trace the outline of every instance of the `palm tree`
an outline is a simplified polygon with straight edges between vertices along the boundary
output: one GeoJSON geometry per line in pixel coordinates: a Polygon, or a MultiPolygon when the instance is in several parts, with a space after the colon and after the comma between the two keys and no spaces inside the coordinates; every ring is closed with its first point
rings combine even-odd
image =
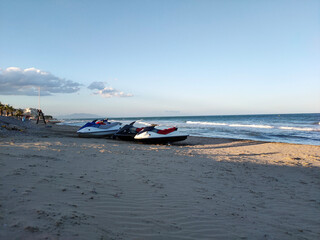
{"type": "Polygon", "coordinates": [[[18,109],[16,109],[12,106],[10,106],[10,112],[11,116],[14,116],[14,112],[18,109]]]}
{"type": "Polygon", "coordinates": [[[5,105],[3,105],[0,101],[0,116],[4,115],[3,114],[3,112],[5,105]]]}
{"type": "Polygon", "coordinates": [[[21,118],[21,115],[22,117],[24,112],[22,111],[24,110],[20,108],[16,110],[14,114],[16,116],[19,118],[21,118]]]}
{"type": "Polygon", "coordinates": [[[6,112],[6,116],[9,116],[10,113],[12,117],[13,115],[13,113],[15,110],[13,107],[7,104],[7,106],[6,104],[4,109],[6,112]]]}
{"type": "Polygon", "coordinates": [[[10,106],[6,104],[4,107],[5,113],[6,111],[6,116],[10,115],[9,114],[9,112],[10,106]]]}

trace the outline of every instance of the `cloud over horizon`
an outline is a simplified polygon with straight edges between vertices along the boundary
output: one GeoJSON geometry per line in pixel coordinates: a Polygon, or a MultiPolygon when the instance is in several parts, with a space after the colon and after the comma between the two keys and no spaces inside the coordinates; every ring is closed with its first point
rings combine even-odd
{"type": "Polygon", "coordinates": [[[23,69],[16,67],[10,67],[2,70],[0,67],[0,95],[19,95],[34,96],[38,95],[38,88],[41,87],[41,96],[48,96],[52,95],[56,93],[73,93],[79,91],[81,84],[73,81],[60,78],[48,72],[42,71],[38,69],[34,68],[29,68],[23,69]]]}
{"type": "Polygon", "coordinates": [[[99,95],[103,97],[104,98],[121,97],[130,97],[134,96],[131,94],[127,94],[123,92],[118,90],[111,87],[106,87],[104,82],[92,82],[88,87],[88,89],[94,90],[98,90],[92,93],[95,95],[99,95]]]}

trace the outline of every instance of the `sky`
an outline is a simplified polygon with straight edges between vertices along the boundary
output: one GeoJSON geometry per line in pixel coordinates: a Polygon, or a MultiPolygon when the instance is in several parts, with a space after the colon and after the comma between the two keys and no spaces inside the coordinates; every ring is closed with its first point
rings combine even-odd
{"type": "Polygon", "coordinates": [[[224,0],[119,0],[115,1],[91,0],[0,0],[0,101],[18,108],[38,107],[38,90],[40,86],[40,105],[44,113],[56,116],[75,113],[88,113],[111,117],[213,115],[290,113],[320,113],[320,1],[316,0],[224,0]]]}

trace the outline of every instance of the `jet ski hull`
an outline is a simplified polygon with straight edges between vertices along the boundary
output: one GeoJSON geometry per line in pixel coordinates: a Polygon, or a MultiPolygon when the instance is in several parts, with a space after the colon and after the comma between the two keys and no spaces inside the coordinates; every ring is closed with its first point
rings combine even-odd
{"type": "Polygon", "coordinates": [[[188,136],[189,135],[183,135],[175,133],[177,132],[173,132],[166,134],[160,134],[151,130],[152,131],[147,131],[139,133],[134,137],[135,141],[137,141],[145,143],[165,143],[181,141],[185,140],[188,136]]]}
{"type": "Polygon", "coordinates": [[[152,144],[159,143],[165,144],[163,143],[170,143],[179,141],[183,141],[183,140],[187,139],[188,135],[180,135],[182,136],[178,136],[162,137],[158,137],[146,138],[134,139],[135,141],[143,143],[148,143],[152,144]]]}
{"type": "Polygon", "coordinates": [[[78,136],[81,137],[88,137],[86,138],[95,137],[93,138],[101,137],[99,138],[109,137],[113,136],[117,131],[118,130],[115,130],[111,131],[106,131],[86,132],[82,133],[84,132],[78,132],[78,136]]]}
{"type": "Polygon", "coordinates": [[[82,127],[77,131],[78,136],[81,137],[95,137],[93,138],[101,137],[99,138],[110,137],[114,135],[114,134],[118,132],[118,131],[121,127],[121,123],[116,122],[114,123],[110,123],[102,125],[95,124],[94,122],[90,122],[92,123],[88,123],[82,127]]]}
{"type": "Polygon", "coordinates": [[[119,134],[117,133],[113,136],[116,138],[122,140],[129,141],[133,141],[136,134],[119,134]]]}

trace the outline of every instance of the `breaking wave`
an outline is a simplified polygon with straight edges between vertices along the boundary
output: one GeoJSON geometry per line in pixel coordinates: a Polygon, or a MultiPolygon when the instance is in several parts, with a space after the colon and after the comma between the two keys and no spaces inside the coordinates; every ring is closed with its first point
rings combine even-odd
{"type": "Polygon", "coordinates": [[[262,128],[267,129],[274,128],[274,127],[267,125],[252,125],[236,124],[231,124],[227,126],[234,127],[243,127],[258,128],[262,128]]]}
{"type": "Polygon", "coordinates": [[[238,127],[242,127],[259,128],[274,128],[274,127],[266,125],[254,125],[238,124],[228,124],[224,123],[208,122],[192,121],[188,121],[185,123],[190,124],[195,124],[206,125],[217,126],[221,126],[238,127]]]}
{"type": "Polygon", "coordinates": [[[288,130],[303,131],[320,131],[320,129],[306,128],[292,127],[279,127],[279,129],[288,130]]]}
{"type": "Polygon", "coordinates": [[[151,126],[151,124],[150,123],[144,122],[140,120],[138,120],[137,123],[142,124],[147,126],[151,126]]]}
{"type": "Polygon", "coordinates": [[[229,124],[223,123],[208,122],[192,121],[186,121],[187,124],[195,124],[206,125],[221,126],[226,126],[229,124]]]}
{"type": "Polygon", "coordinates": [[[226,126],[230,127],[249,128],[270,129],[292,130],[297,131],[308,131],[306,132],[313,131],[320,131],[320,129],[303,127],[297,127],[279,126],[281,127],[275,126],[266,125],[248,124],[235,124],[237,123],[231,124],[223,123],[199,121],[186,121],[186,124],[200,125],[213,126],[226,126]]]}

